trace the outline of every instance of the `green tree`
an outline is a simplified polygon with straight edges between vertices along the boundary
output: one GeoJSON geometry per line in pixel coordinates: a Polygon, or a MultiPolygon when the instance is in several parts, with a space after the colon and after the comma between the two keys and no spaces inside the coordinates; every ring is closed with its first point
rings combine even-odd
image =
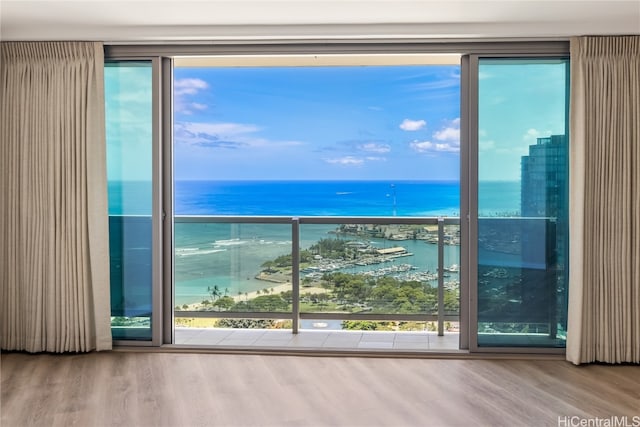
{"type": "Polygon", "coordinates": [[[289,307],[289,303],[279,295],[263,295],[248,301],[247,306],[250,311],[265,311],[269,312],[280,311],[286,311],[289,307]]]}
{"type": "Polygon", "coordinates": [[[277,257],[273,262],[274,262],[275,266],[283,268],[286,267],[291,267],[292,265],[292,255],[290,254],[285,254],[287,255],[282,255],[277,257]]]}
{"type": "Polygon", "coordinates": [[[276,265],[275,261],[271,260],[269,260],[262,263],[261,268],[263,268],[263,271],[270,272],[275,272],[276,270],[274,269],[276,265]]]}
{"type": "Polygon", "coordinates": [[[231,297],[227,296],[223,296],[216,301],[214,302],[213,306],[219,308],[217,309],[222,310],[224,311],[228,310],[235,305],[235,301],[231,297]]]}
{"type": "Polygon", "coordinates": [[[214,301],[221,296],[222,296],[222,294],[218,285],[214,285],[213,287],[208,286],[207,289],[207,291],[211,297],[212,300],[214,301]]]}
{"type": "Polygon", "coordinates": [[[305,249],[300,251],[300,262],[303,263],[308,263],[312,261],[313,259],[313,255],[311,251],[305,249]]]}
{"type": "Polygon", "coordinates": [[[328,238],[320,240],[309,248],[310,252],[313,253],[318,254],[325,258],[330,258],[335,259],[340,258],[344,258],[345,256],[346,241],[341,239],[335,239],[328,238]]]}

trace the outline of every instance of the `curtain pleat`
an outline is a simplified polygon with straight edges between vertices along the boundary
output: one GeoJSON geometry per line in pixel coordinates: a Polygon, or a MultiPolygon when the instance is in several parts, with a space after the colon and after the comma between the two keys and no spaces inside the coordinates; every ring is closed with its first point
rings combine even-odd
{"type": "Polygon", "coordinates": [[[111,349],[109,281],[108,220],[106,188],[106,154],[104,104],[104,61],[102,44],[89,42],[2,42],[0,46],[0,88],[2,92],[0,110],[0,172],[2,195],[0,199],[0,317],[0,348],[7,350],[23,350],[31,352],[80,352],[111,349]]]}
{"type": "Polygon", "coordinates": [[[570,263],[567,359],[576,364],[598,361],[607,363],[640,362],[640,66],[640,36],[622,37],[577,37],[571,39],[570,186],[570,263]]]}

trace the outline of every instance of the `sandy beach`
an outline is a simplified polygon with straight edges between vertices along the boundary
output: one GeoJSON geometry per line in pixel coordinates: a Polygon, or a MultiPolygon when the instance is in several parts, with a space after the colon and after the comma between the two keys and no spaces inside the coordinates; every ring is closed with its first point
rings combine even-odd
{"type": "MultiPolygon", "coordinates": [[[[265,288],[271,290],[271,293],[264,294],[262,290],[249,292],[246,294],[230,296],[236,303],[238,302],[250,300],[263,295],[278,295],[283,292],[292,291],[292,285],[290,282],[286,282],[273,286],[269,286],[275,284],[267,282],[265,288]]],[[[329,292],[327,289],[320,287],[300,287],[300,294],[316,294],[329,292]]],[[[201,303],[188,304],[188,308],[183,308],[182,311],[199,311],[204,309],[206,307],[201,303]]]]}

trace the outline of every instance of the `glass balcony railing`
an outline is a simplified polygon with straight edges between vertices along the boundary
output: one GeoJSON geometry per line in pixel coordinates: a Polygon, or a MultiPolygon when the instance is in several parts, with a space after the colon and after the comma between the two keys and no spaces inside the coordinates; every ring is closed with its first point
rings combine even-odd
{"type": "MultiPolygon", "coordinates": [[[[456,331],[460,312],[460,227],[458,218],[336,217],[239,217],[181,216],[175,218],[174,281],[175,326],[194,327],[285,329],[372,330],[456,331]]],[[[479,343],[500,343],[508,339],[510,344],[534,340],[539,345],[562,346],[566,336],[566,260],[561,249],[566,235],[564,223],[554,218],[480,218],[478,224],[477,306],[479,343]]],[[[110,220],[112,325],[115,337],[148,341],[150,335],[152,274],[151,269],[150,218],[145,216],[111,216],[110,220]]]]}
{"type": "Polygon", "coordinates": [[[567,222],[561,218],[541,217],[523,217],[507,218],[486,217],[478,219],[477,308],[478,330],[478,346],[496,347],[513,346],[564,347],[566,340],[567,285],[568,261],[566,254],[568,235],[567,222]]]}
{"type": "Polygon", "coordinates": [[[116,340],[137,340],[146,341],[151,340],[152,294],[152,221],[151,216],[139,215],[109,215],[109,224],[111,315],[112,336],[116,340]]]}
{"type": "Polygon", "coordinates": [[[405,329],[425,330],[427,322],[442,335],[446,324],[459,322],[459,247],[460,231],[458,218],[336,217],[252,217],[176,216],[175,221],[175,288],[174,292],[176,325],[187,326],[198,323],[196,319],[218,319],[217,326],[289,328],[294,332],[322,322],[340,322],[343,329],[358,328],[364,322],[400,322],[405,329]]]}

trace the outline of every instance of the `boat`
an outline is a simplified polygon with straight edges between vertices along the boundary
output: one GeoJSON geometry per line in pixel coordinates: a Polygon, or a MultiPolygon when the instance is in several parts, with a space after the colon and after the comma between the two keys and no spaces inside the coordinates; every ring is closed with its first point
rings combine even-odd
{"type": "Polygon", "coordinates": [[[459,272],[459,265],[457,264],[452,264],[451,266],[447,267],[444,268],[444,271],[451,272],[459,272]]]}

